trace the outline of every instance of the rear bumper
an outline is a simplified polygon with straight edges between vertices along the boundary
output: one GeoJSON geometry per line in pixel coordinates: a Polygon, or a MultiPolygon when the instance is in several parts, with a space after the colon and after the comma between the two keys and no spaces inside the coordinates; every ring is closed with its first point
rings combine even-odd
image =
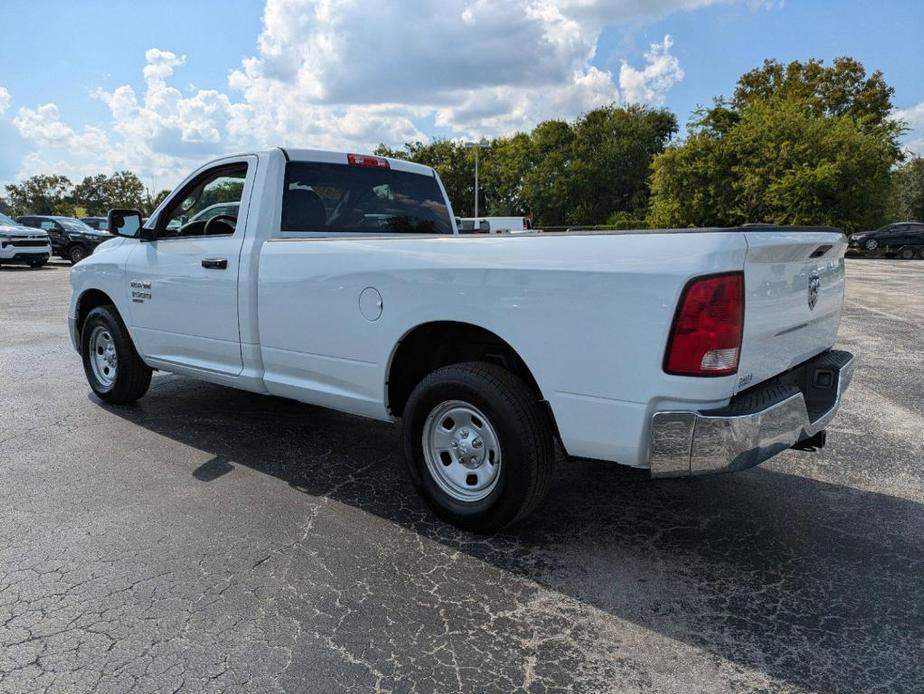
{"type": "Polygon", "coordinates": [[[697,412],[681,411],[656,412],[652,417],[649,445],[649,462],[652,477],[677,477],[743,470],[757,465],[825,429],[836,413],[854,372],[856,358],[848,352],[832,350],[816,357],[769,382],[755,387],[734,397],[729,404],[721,409],[697,412]]]}

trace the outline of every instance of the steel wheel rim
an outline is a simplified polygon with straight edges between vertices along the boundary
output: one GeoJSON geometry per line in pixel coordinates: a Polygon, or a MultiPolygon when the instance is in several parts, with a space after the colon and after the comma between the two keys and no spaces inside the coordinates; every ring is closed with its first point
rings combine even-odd
{"type": "Polygon", "coordinates": [[[498,484],[502,462],[499,438],[491,422],[479,409],[464,401],[454,400],[441,403],[432,409],[424,423],[422,435],[422,444],[426,464],[431,477],[444,492],[456,500],[471,503],[481,501],[490,495],[498,484]]]}
{"type": "Polygon", "coordinates": [[[92,331],[89,342],[90,354],[90,363],[94,376],[103,387],[110,387],[114,384],[117,374],[117,354],[113,338],[109,329],[104,326],[96,326],[92,331]]]}

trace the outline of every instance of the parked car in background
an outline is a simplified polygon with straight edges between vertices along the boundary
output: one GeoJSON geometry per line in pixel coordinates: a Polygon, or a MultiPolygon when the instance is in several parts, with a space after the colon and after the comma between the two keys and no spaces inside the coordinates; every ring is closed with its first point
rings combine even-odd
{"type": "Polygon", "coordinates": [[[924,259],[924,223],[911,221],[888,224],[873,231],[855,233],[850,237],[848,249],[852,251],[893,256],[903,259],[911,259],[917,257],[924,259]]]}
{"type": "Polygon", "coordinates": [[[79,220],[83,222],[92,228],[98,231],[108,231],[108,221],[106,217],[84,217],[79,220]]]}
{"type": "Polygon", "coordinates": [[[31,267],[37,268],[46,264],[52,252],[50,241],[46,232],[19,224],[12,218],[0,213],[0,264],[27,264],[31,267]]]}
{"type": "Polygon", "coordinates": [[[532,226],[529,219],[525,217],[502,217],[497,216],[493,217],[465,218],[460,218],[460,230],[464,233],[475,233],[476,228],[482,233],[524,233],[531,230],[532,226]],[[490,226],[488,232],[483,231],[484,222],[490,226]]]}
{"type": "Polygon", "coordinates": [[[379,420],[402,420],[405,457],[413,483],[441,517],[468,529],[491,532],[529,514],[559,477],[552,474],[557,438],[566,456],[611,461],[649,470],[652,477],[680,477],[746,469],[792,447],[820,448],[854,370],[852,354],[831,349],[836,341],[844,288],[844,235],[836,229],[776,227],[588,233],[460,234],[437,172],[419,164],[361,154],[276,149],[218,159],[194,171],[158,208],[143,227],[137,210],[110,210],[110,228],[120,236],[71,271],[70,333],[92,391],[105,402],[130,403],[146,394],[154,368],[259,393],[276,395],[379,420]],[[172,221],[194,217],[221,197],[240,204],[240,215],[184,222],[173,230],[172,221]]]}
{"type": "Polygon", "coordinates": [[[78,219],[70,217],[47,215],[26,215],[17,218],[18,222],[25,226],[42,229],[46,231],[51,242],[53,254],[68,260],[73,264],[92,254],[98,245],[113,238],[111,234],[94,229],[78,219]]]}
{"type": "Polygon", "coordinates": [[[462,218],[456,217],[455,219],[458,232],[464,234],[487,234],[492,232],[489,222],[482,220],[476,225],[474,218],[462,218]]]}

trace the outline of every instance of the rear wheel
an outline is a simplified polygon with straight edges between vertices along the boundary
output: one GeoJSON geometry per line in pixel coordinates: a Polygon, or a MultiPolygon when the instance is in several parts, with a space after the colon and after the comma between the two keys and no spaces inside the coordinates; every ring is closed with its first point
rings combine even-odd
{"type": "Polygon", "coordinates": [[[551,424],[536,395],[515,375],[495,365],[481,362],[468,362],[440,368],[427,376],[412,392],[405,409],[403,425],[405,456],[412,480],[427,503],[441,518],[462,528],[478,532],[492,532],[523,518],[535,509],[549,489],[554,461],[554,448],[551,424]]]}
{"type": "Polygon", "coordinates": [[[81,351],[85,373],[89,384],[96,395],[105,401],[117,404],[131,403],[144,395],[150,385],[152,370],[140,358],[119,315],[113,306],[103,306],[92,309],[81,330],[81,351]]]}
{"type": "Polygon", "coordinates": [[[916,252],[914,248],[910,246],[905,246],[900,248],[897,254],[900,259],[906,260],[910,260],[914,258],[916,254],[916,252]]]}
{"type": "Polygon", "coordinates": [[[75,244],[68,249],[67,256],[71,263],[72,264],[76,264],[85,258],[88,254],[88,253],[85,247],[79,244],[75,244]]]}

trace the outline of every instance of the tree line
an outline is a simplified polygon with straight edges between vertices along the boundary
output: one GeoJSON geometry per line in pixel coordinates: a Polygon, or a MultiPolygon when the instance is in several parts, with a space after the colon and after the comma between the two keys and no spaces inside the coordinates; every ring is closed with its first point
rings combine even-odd
{"type": "MultiPolygon", "coordinates": [[[[548,120],[527,132],[495,138],[479,150],[479,209],[484,215],[530,216],[537,228],[610,226],[617,228],[727,226],[750,222],[836,226],[850,232],[900,220],[924,220],[924,158],[906,156],[898,142],[906,127],[892,116],[894,90],[879,71],[868,74],[861,62],[844,57],[827,66],[820,59],[784,64],[771,59],[740,77],[731,97],[715,97],[711,107],[697,108],[687,125],[685,138],[678,140],[678,120],[669,110],[638,105],[597,107],[572,121],[548,120]]],[[[110,176],[91,176],[74,185],[64,176],[41,175],[7,186],[0,208],[18,214],[31,212],[104,214],[110,207],[133,207],[150,213],[168,192],[152,195],[132,172],[123,171],[110,176]]],[[[379,144],[376,154],[419,162],[437,169],[457,215],[473,217],[475,151],[457,140],[439,139],[392,148],[379,144]]]]}
{"type": "Polygon", "coordinates": [[[118,208],[138,209],[149,215],[171,191],[165,189],[153,195],[144,185],[137,175],[130,171],[120,171],[111,175],[101,174],[86,177],[74,185],[66,175],[44,174],[35,175],[18,184],[5,185],[6,195],[0,198],[0,210],[10,215],[37,214],[46,214],[81,217],[92,216],[105,216],[109,209],[118,208]]]}
{"type": "MultiPolygon", "coordinates": [[[[906,157],[898,142],[906,127],[892,117],[894,91],[878,70],[869,75],[861,63],[851,58],[838,58],[828,67],[820,59],[785,64],[772,60],[741,76],[731,98],[718,97],[692,115],[685,138],[677,142],[677,118],[667,110],[637,106],[597,108],[570,122],[555,119],[541,123],[531,132],[496,138],[479,155],[479,210],[488,215],[531,215],[537,227],[561,226],[672,227],[736,225],[749,222],[836,226],[850,232],[898,220],[924,220],[924,159],[906,157]]],[[[456,141],[440,140],[429,143],[412,142],[397,150],[380,145],[376,153],[425,163],[439,172],[457,214],[472,217],[474,205],[474,151],[456,141]]]]}

